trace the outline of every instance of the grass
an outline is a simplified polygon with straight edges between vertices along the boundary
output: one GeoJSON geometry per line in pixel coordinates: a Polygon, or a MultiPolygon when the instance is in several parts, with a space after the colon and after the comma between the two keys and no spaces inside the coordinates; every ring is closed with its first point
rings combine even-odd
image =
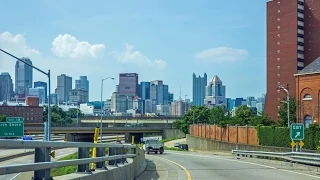
{"type": "Polygon", "coordinates": [[[184,150],[179,148],[173,147],[169,147],[165,146],[164,149],[167,150],[180,151],[184,151],[184,150]]]}
{"type": "MultiPolygon", "coordinates": [[[[76,164],[75,166],[68,166],[64,167],[56,168],[51,169],[51,173],[52,177],[65,175],[68,174],[75,173],[77,169],[77,168],[76,164]]],[[[77,159],[78,157],[78,153],[74,153],[69,155],[68,155],[62,158],[58,159],[58,161],[65,160],[77,159]]]]}
{"type": "Polygon", "coordinates": [[[174,138],[172,139],[163,139],[159,141],[163,143],[164,143],[175,140],[180,139],[182,138],[174,138]]]}

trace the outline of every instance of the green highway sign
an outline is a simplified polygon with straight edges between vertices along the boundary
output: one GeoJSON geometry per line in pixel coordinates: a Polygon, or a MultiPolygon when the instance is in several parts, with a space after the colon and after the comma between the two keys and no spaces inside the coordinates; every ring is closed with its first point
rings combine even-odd
{"type": "Polygon", "coordinates": [[[304,124],[298,123],[292,123],[291,125],[290,132],[290,136],[292,140],[303,140],[304,138],[304,124]]]}
{"type": "Polygon", "coordinates": [[[0,137],[23,137],[24,135],[24,123],[22,122],[0,122],[0,137]]]}
{"type": "Polygon", "coordinates": [[[7,117],[6,120],[6,122],[24,122],[24,118],[22,117],[7,117]]]}

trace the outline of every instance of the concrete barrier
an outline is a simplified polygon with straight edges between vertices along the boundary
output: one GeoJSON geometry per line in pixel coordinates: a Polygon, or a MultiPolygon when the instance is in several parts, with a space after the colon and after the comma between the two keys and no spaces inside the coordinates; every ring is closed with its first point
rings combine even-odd
{"type": "Polygon", "coordinates": [[[67,175],[62,176],[54,177],[55,180],[63,180],[67,179],[72,180],[93,180],[91,179],[98,180],[133,180],[146,170],[146,164],[144,151],[138,148],[136,152],[137,157],[133,158],[128,158],[127,161],[129,162],[122,165],[119,164],[119,167],[109,166],[107,166],[108,170],[96,170],[89,174],[88,172],[87,174],[81,173],[75,173],[67,175]]]}
{"type": "MultiPolygon", "coordinates": [[[[189,149],[189,150],[212,151],[230,151],[234,149],[243,150],[259,151],[280,152],[290,152],[292,148],[280,147],[266,146],[254,145],[240,144],[227,142],[214,140],[211,139],[194,136],[187,134],[186,139],[189,149]]],[[[303,149],[304,152],[315,152],[317,151],[303,149]]]]}
{"type": "Polygon", "coordinates": [[[162,134],[162,138],[164,139],[168,139],[183,138],[187,136],[179,129],[163,129],[162,134]]]}

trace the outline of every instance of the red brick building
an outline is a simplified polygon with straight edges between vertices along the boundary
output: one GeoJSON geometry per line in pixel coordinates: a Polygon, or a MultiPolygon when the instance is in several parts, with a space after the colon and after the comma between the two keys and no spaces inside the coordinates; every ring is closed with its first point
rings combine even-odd
{"type": "Polygon", "coordinates": [[[297,74],[295,75],[296,81],[296,89],[297,111],[297,121],[306,125],[306,127],[310,124],[315,123],[319,123],[320,121],[320,111],[319,107],[320,103],[320,57],[314,61],[297,74]]]}
{"type": "Polygon", "coordinates": [[[320,0],[273,0],[267,2],[267,88],[265,108],[265,113],[272,117],[274,119],[278,119],[278,110],[280,107],[280,101],[287,95],[278,89],[279,85],[281,85],[288,88],[290,95],[294,96],[296,92],[296,78],[293,76],[314,60],[320,56],[320,8],[320,0]]]}
{"type": "Polygon", "coordinates": [[[5,115],[8,117],[24,117],[24,122],[27,123],[43,123],[43,107],[35,106],[6,106],[2,105],[1,107],[0,105],[0,114],[4,114],[5,115]]]}

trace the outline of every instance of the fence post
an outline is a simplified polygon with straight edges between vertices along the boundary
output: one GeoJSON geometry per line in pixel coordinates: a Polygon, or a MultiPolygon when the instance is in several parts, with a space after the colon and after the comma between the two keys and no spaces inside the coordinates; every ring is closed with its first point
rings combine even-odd
{"type": "MultiPolygon", "coordinates": [[[[124,146],[121,148],[122,152],[121,154],[124,155],[126,155],[128,151],[127,147],[126,149],[125,146],[124,146]]],[[[122,159],[122,164],[127,163],[128,163],[127,160],[127,158],[122,158],[121,161],[122,159]]]]}
{"type": "Polygon", "coordinates": [[[226,132],[227,136],[227,142],[229,142],[229,132],[230,134],[229,129],[229,125],[227,125],[227,134],[226,132]]]}
{"type": "MultiPolygon", "coordinates": [[[[83,148],[78,148],[78,159],[89,158],[89,148],[87,147],[81,147],[83,148]]],[[[83,165],[78,165],[77,173],[78,172],[92,173],[90,169],[89,164],[81,164],[83,165]]]]}
{"type": "MultiPolygon", "coordinates": [[[[97,147],[96,154],[97,157],[102,157],[106,156],[105,149],[105,147],[97,147]]],[[[96,168],[98,169],[102,169],[107,170],[107,167],[105,165],[105,161],[101,162],[97,162],[96,164],[96,168]]]]}
{"type": "MultiPolygon", "coordinates": [[[[34,155],[34,161],[35,163],[44,162],[50,162],[51,160],[50,154],[51,148],[35,148],[34,155]]],[[[32,179],[36,180],[40,179],[47,180],[51,180],[51,171],[50,169],[46,169],[44,170],[40,170],[34,171],[34,175],[32,179]]]]}

